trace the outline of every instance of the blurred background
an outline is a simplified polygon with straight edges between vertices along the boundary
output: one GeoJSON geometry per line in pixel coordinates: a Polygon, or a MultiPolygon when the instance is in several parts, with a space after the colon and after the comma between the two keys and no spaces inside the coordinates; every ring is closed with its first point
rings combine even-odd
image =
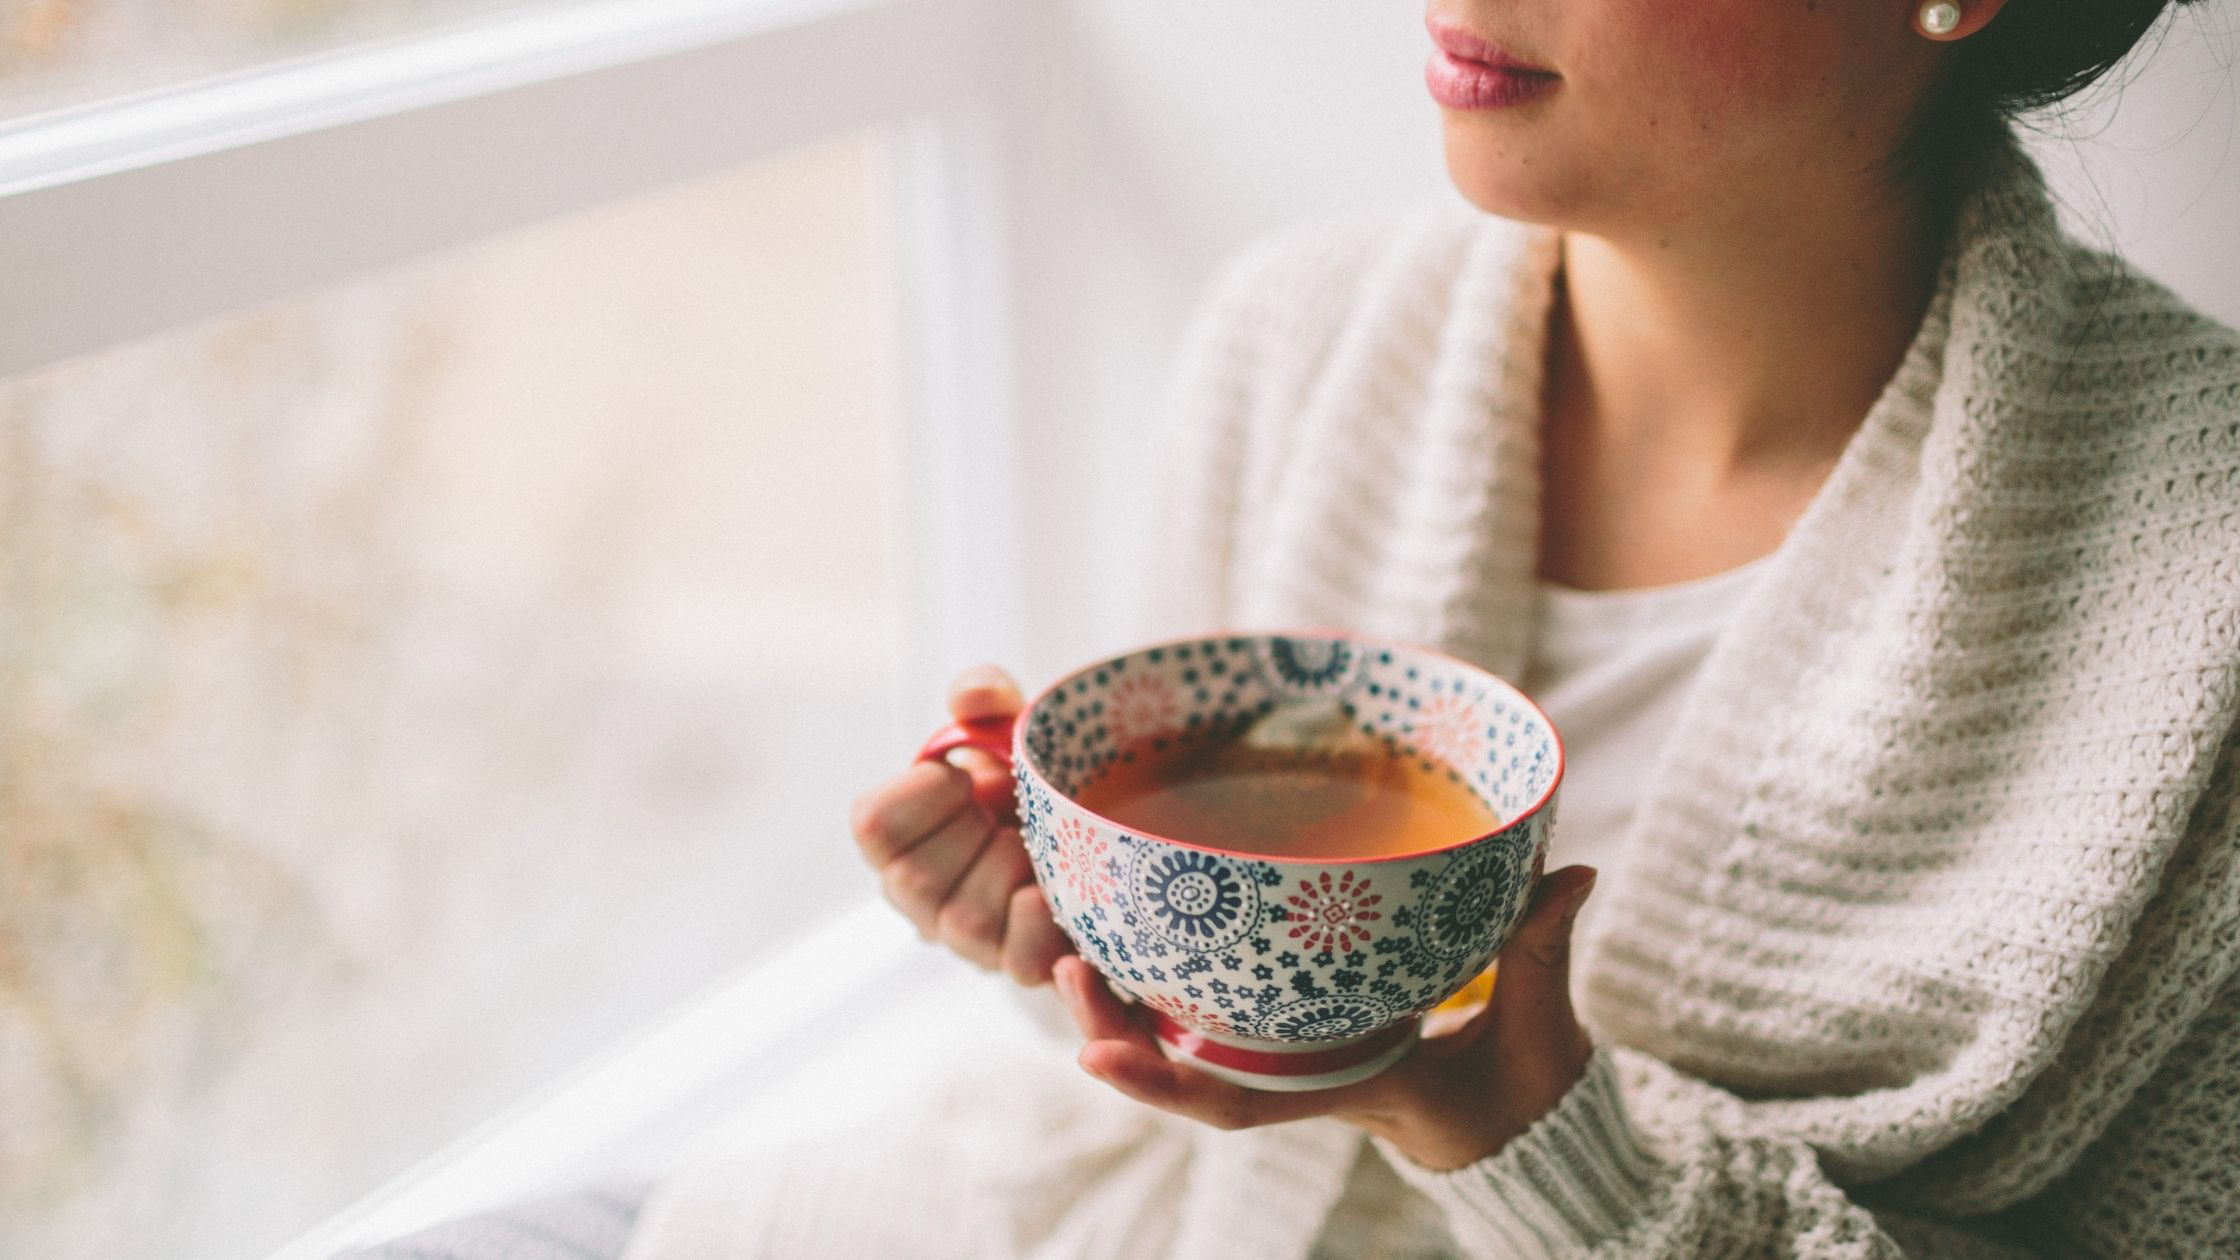
{"type": "MultiPolygon", "coordinates": [[[[1315,0],[1272,6],[1105,0],[0,0],[0,1256],[214,1259],[349,1237],[332,1224],[442,1181],[527,1114],[567,1131],[591,1070],[606,1119],[567,1137],[583,1167],[632,1124],[651,1039],[731,993],[729,1037],[762,1046],[808,1009],[763,996],[871,895],[845,830],[846,806],[933,727],[950,670],[993,658],[1032,684],[1128,640],[1170,354],[1197,287],[1227,252],[1282,223],[1446,197],[1418,6],[1315,0]]],[[[2126,252],[2201,307],[2240,324],[2240,0],[2184,12],[2143,60],[2034,138],[2080,235],[2126,252]]]]}

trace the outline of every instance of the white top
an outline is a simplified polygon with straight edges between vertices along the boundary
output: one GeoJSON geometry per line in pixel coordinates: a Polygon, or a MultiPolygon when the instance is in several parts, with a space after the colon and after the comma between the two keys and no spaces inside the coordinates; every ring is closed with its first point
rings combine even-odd
{"type": "Polygon", "coordinates": [[[1579,863],[1610,871],[1619,862],[1618,844],[1704,660],[1732,612],[1766,565],[1761,559],[1706,578],[1651,588],[1590,592],[1541,581],[1536,594],[1534,646],[1520,686],[1544,708],[1564,744],[1565,766],[1548,869],[1579,863]]]}

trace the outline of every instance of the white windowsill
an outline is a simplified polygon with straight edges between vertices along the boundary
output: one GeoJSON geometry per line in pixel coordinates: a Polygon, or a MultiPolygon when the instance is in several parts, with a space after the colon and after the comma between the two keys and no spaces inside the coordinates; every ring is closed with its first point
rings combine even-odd
{"type": "Polygon", "coordinates": [[[1004,991],[1008,981],[978,975],[941,951],[922,944],[890,907],[864,902],[719,986],[709,995],[511,1112],[490,1121],[275,1253],[271,1260],[318,1260],[479,1211],[616,1177],[651,1179],[702,1144],[740,1138],[783,1143],[870,1118],[960,1065],[995,1037],[1039,1037],[1022,1008],[1004,991]]]}

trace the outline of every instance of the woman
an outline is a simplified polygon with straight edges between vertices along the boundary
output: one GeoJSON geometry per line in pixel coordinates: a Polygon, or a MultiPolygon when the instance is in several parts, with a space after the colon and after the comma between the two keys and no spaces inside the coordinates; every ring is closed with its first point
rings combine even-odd
{"type": "MultiPolygon", "coordinates": [[[[1245,254],[1218,281],[1190,338],[1179,399],[1181,489],[1159,629],[1322,624],[1437,645],[1526,683],[1566,732],[1571,759],[1554,872],[1507,950],[1488,1010],[1372,1082],[1317,1094],[1253,1094],[1167,1063],[1051,924],[1013,830],[972,802],[992,767],[914,766],[859,801],[853,829],[892,901],[928,935],[1030,987],[1052,979],[1079,1033],[1081,1078],[1027,1062],[910,1122],[777,1161],[710,1160],[655,1191],[635,1231],[634,1260],[740,1255],[1935,1255],[2240,1254],[2240,815],[2240,341],[2117,264],[2065,240],[2002,119],[2096,78],[2154,24],[2165,0],[1578,0],[1538,5],[1432,0],[1429,19],[1451,176],[1478,212],[1305,229],[1245,254]]],[[[1009,681],[984,671],[952,694],[959,717],[1016,707],[1009,681]]]]}
{"type": "MultiPolygon", "coordinates": [[[[864,800],[856,831],[893,900],[928,933],[1029,983],[1052,971],[1085,1041],[1080,1066],[1130,1100],[1246,1139],[1198,1142],[1182,1184],[1244,1199],[1241,1212],[1180,1195],[1167,1214],[1108,1209],[1156,1253],[1231,1243],[1237,1254],[1551,1254],[2240,1253],[2240,820],[2232,814],[2240,695],[2240,342],[2137,276],[2060,238],[2037,175],[2005,136],[2002,113],[2073,91],[2130,48],[2161,3],[1582,0],[1555,6],[1431,0],[1450,174],[1476,208],[1541,230],[1446,218],[1297,235],[1247,257],[1221,283],[1193,344],[1185,420],[1195,485],[1164,589],[1184,596],[1168,627],[1316,624],[1442,644],[1543,694],[1573,753],[1557,855],[1600,866],[1603,886],[1567,986],[1568,926],[1592,882],[1576,869],[1550,877],[1479,1025],[1374,1082],[1317,1095],[1252,1094],[1169,1064],[1051,929],[1010,837],[969,805],[962,774],[915,768],[864,800]],[[1396,1184],[1357,1160],[1364,1131],[1396,1184]],[[1626,592],[1602,620],[1587,592],[1626,592]],[[1564,642],[1584,619],[1600,643],[1564,642]]],[[[1016,703],[984,679],[955,697],[965,714],[1016,703]]]]}

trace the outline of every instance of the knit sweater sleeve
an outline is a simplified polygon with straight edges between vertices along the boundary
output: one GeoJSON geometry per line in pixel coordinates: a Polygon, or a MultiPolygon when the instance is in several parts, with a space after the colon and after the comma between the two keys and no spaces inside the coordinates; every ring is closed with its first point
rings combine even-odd
{"type": "Polygon", "coordinates": [[[1960,1223],[1858,1202],[1824,1174],[1812,1149],[1800,1141],[1744,1132],[1737,1100],[1644,1054],[1598,1049],[1583,1080],[1528,1132],[1485,1161],[1447,1174],[1425,1171],[1381,1138],[1375,1144],[1401,1176],[1440,1205],[1463,1252],[1470,1255],[1665,1258],[1752,1254],[1816,1257],[2012,1257],[2042,1254],[2142,1257],[2240,1254],[2240,1198],[2234,1197],[2232,1168],[2240,1167],[2240,978],[2233,978],[2151,1080],[2067,1176],[1991,1223],[1960,1223]]]}
{"type": "Polygon", "coordinates": [[[1744,1254],[1822,1257],[1972,1256],[1999,1257],[2031,1254],[2017,1247],[1920,1218],[1884,1218],[1855,1202],[1823,1174],[1810,1147],[1793,1140],[1724,1132],[1706,1117],[1728,1110],[1703,1095],[1714,1091],[1649,1057],[1606,1048],[1598,1051],[1580,1083],[1531,1129],[1489,1159],[1450,1173],[1427,1172],[1380,1138],[1376,1145],[1402,1177],[1440,1205],[1464,1254],[1524,1257],[1608,1256],[1638,1260],[1744,1254]]]}

